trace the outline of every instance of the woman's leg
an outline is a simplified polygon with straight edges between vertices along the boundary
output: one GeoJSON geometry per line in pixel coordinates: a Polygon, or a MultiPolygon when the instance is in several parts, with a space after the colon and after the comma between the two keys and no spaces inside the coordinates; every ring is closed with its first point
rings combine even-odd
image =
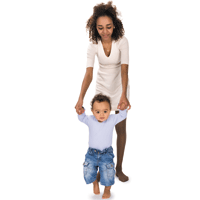
{"type": "Polygon", "coordinates": [[[96,179],[99,183],[100,181],[100,172],[98,171],[96,179]]]}
{"type": "MultiPolygon", "coordinates": [[[[116,172],[116,176],[118,176],[119,180],[123,182],[128,181],[129,178],[122,172],[122,164],[124,153],[126,141],[126,119],[118,123],[115,127],[117,135],[117,157],[116,172]]],[[[118,112],[120,111],[115,111],[116,114],[120,113],[118,112]]]]}

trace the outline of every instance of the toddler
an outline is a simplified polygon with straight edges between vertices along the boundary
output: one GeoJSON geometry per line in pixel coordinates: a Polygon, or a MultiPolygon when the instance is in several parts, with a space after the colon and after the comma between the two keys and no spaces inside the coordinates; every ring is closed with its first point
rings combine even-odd
{"type": "Polygon", "coordinates": [[[112,138],[114,126],[125,119],[127,115],[127,110],[119,110],[119,114],[110,114],[111,108],[110,98],[106,96],[101,94],[97,94],[92,100],[91,105],[91,110],[93,115],[88,116],[85,114],[85,110],[83,107],[77,118],[89,127],[89,147],[87,152],[85,156],[84,169],[84,178],[87,184],[93,183],[93,192],[96,194],[100,194],[99,186],[98,182],[96,178],[98,169],[99,167],[100,177],[100,183],[105,186],[104,193],[102,197],[104,199],[110,198],[110,191],[111,187],[114,183],[115,173],[115,165],[113,159],[114,157],[112,145],[112,138]]]}

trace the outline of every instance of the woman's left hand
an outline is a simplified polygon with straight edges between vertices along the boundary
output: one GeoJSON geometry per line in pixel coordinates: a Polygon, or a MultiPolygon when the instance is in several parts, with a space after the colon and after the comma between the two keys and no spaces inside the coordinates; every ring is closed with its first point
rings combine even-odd
{"type": "Polygon", "coordinates": [[[117,109],[123,110],[128,108],[129,111],[131,108],[131,107],[130,103],[125,95],[122,95],[120,99],[120,101],[118,105],[117,109]]]}

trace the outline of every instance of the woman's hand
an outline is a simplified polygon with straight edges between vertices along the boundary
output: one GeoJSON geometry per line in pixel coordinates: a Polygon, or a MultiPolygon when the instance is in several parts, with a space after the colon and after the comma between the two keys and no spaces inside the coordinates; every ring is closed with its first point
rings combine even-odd
{"type": "Polygon", "coordinates": [[[80,114],[84,113],[84,109],[82,109],[83,104],[83,100],[81,99],[79,99],[75,107],[77,114],[82,115],[80,114]]]}
{"type": "Polygon", "coordinates": [[[123,110],[128,108],[129,111],[131,108],[131,107],[130,103],[125,95],[122,95],[120,99],[120,101],[118,105],[117,109],[123,110]]]}

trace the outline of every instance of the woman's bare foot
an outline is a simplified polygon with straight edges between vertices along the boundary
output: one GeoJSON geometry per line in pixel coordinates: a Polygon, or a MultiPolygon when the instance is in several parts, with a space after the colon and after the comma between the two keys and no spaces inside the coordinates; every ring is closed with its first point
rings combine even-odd
{"type": "Polygon", "coordinates": [[[102,199],[105,199],[110,198],[111,194],[110,193],[111,186],[105,186],[104,193],[102,197],[102,199]]]}
{"type": "Polygon", "coordinates": [[[121,170],[117,171],[116,169],[116,175],[119,179],[120,181],[125,182],[129,180],[128,176],[126,176],[121,170]]]}
{"type": "Polygon", "coordinates": [[[94,194],[98,195],[99,194],[100,194],[99,184],[97,180],[96,179],[93,183],[93,190],[94,194]]]}

